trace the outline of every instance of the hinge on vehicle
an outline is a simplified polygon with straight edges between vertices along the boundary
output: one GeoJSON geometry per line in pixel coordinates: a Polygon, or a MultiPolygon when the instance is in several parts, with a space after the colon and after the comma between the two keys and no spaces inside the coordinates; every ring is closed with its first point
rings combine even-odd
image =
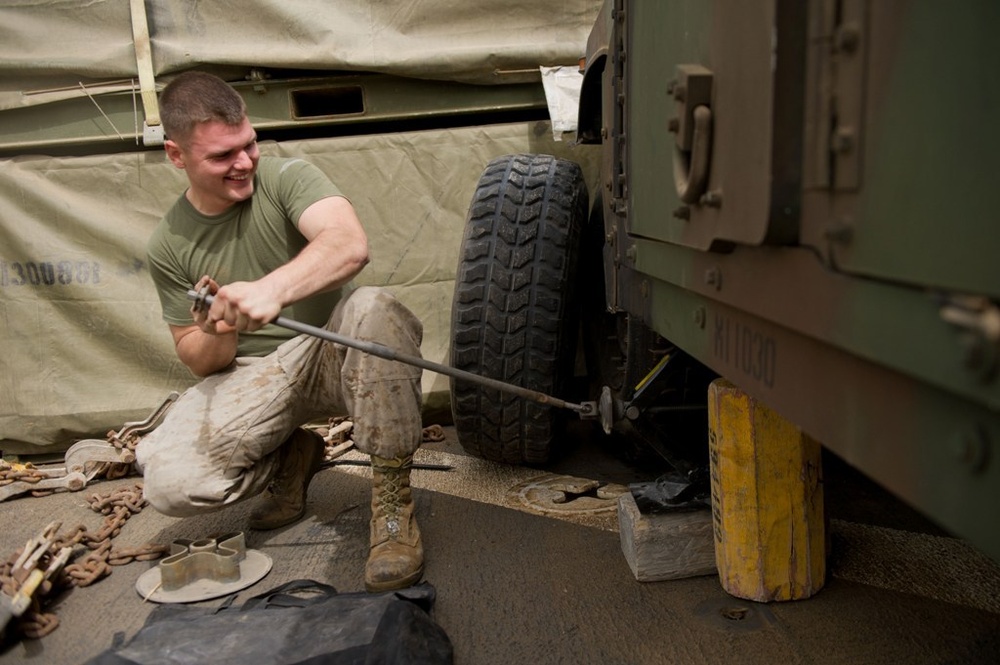
{"type": "Polygon", "coordinates": [[[964,353],[964,363],[967,369],[971,370],[984,382],[990,382],[997,377],[997,371],[1000,366],[1000,306],[985,296],[947,294],[941,297],[940,315],[944,321],[962,330],[962,342],[964,353]]]}
{"type": "Polygon", "coordinates": [[[613,213],[618,216],[625,216],[627,209],[626,130],[625,102],[626,98],[626,66],[627,26],[624,0],[616,0],[612,15],[614,23],[613,29],[612,76],[612,112],[611,141],[612,147],[611,197],[610,206],[613,213]]]}
{"type": "Polygon", "coordinates": [[[815,86],[816,104],[813,133],[807,142],[811,147],[806,166],[805,186],[840,191],[856,191],[860,185],[861,174],[867,40],[868,0],[824,0],[814,5],[820,14],[812,24],[810,39],[814,46],[818,77],[815,86]]]}

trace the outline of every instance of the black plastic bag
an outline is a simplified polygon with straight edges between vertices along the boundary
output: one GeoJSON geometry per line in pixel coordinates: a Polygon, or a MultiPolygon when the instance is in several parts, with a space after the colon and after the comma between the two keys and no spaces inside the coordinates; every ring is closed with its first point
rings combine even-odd
{"type": "Polygon", "coordinates": [[[657,514],[671,512],[682,512],[699,510],[711,507],[711,488],[708,474],[698,468],[686,475],[675,472],[667,472],[653,481],[630,484],[629,489],[641,514],[657,514]]]}
{"type": "Polygon", "coordinates": [[[221,665],[291,664],[296,663],[345,665],[382,664],[432,665],[453,663],[451,640],[429,615],[436,596],[434,587],[426,583],[399,591],[376,594],[360,593],[338,594],[333,587],[311,580],[295,580],[247,600],[241,607],[232,607],[233,596],[221,606],[211,608],[171,605],[158,605],[135,636],[122,646],[111,648],[89,661],[86,665],[206,664],[221,665]]]}

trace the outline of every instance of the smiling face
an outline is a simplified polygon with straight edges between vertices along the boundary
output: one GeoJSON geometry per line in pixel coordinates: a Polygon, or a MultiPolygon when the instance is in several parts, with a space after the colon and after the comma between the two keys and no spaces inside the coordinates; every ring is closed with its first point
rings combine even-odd
{"type": "Polygon", "coordinates": [[[232,125],[214,120],[197,124],[186,139],[180,142],[169,140],[164,143],[167,154],[174,165],[186,171],[190,185],[185,197],[200,213],[207,215],[218,215],[237,203],[249,199],[254,191],[253,177],[256,170],[260,155],[255,132],[248,119],[244,118],[240,124],[232,125]]]}

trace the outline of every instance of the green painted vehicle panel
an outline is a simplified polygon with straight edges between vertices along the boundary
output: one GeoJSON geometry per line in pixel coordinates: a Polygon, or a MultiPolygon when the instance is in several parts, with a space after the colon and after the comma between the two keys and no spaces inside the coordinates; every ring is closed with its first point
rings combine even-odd
{"type": "Polygon", "coordinates": [[[607,306],[648,324],[664,338],[764,402],[946,528],[1000,560],[1000,533],[994,522],[1000,507],[1000,271],[995,260],[1000,244],[992,194],[1000,181],[1000,54],[990,34],[1000,22],[1000,4],[981,0],[956,5],[898,0],[775,0],[759,3],[608,0],[588,47],[587,79],[601,78],[604,99],[581,98],[581,119],[597,117],[588,106],[603,103],[602,128],[582,126],[584,139],[602,137],[607,306]],[[697,168],[699,128],[707,128],[707,170],[697,168]],[[707,107],[710,122],[698,126],[696,107],[707,107]],[[684,128],[695,122],[694,141],[685,141],[684,128]]]}
{"type": "Polygon", "coordinates": [[[1000,23],[1000,4],[986,0],[953,7],[939,3],[895,3],[893,8],[870,2],[871,43],[866,101],[868,109],[863,143],[865,172],[852,241],[837,250],[838,265],[842,271],[923,286],[1000,297],[1000,270],[996,264],[1000,230],[996,222],[996,189],[1000,174],[997,150],[1000,145],[1000,124],[996,122],[1000,101],[1000,55],[993,32],[1000,23]]]}

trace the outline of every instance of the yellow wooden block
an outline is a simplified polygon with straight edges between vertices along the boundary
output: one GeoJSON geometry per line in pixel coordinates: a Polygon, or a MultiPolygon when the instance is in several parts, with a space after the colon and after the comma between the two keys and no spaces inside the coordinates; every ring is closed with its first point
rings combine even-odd
{"type": "Polygon", "coordinates": [[[821,462],[821,446],[779,415],[729,382],[717,379],[709,389],[710,459],[716,563],[723,588],[736,597],[763,602],[804,599],[813,595],[823,587],[826,571],[826,559],[821,462]]]}

